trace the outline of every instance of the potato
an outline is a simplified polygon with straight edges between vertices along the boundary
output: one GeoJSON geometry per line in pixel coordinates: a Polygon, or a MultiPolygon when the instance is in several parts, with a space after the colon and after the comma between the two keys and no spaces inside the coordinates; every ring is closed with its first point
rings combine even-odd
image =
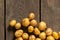
{"type": "Polygon", "coordinates": [[[43,32],[39,34],[39,36],[42,40],[46,39],[46,34],[47,33],[43,32]]]}
{"type": "Polygon", "coordinates": [[[29,40],[35,40],[35,36],[34,35],[30,35],[29,40]]]}
{"type": "Polygon", "coordinates": [[[11,20],[9,24],[11,27],[14,27],[16,23],[16,20],[11,20]]]}
{"type": "Polygon", "coordinates": [[[20,23],[16,23],[15,27],[16,29],[20,29],[21,28],[21,24],[20,23]]]}
{"type": "Polygon", "coordinates": [[[34,28],[33,26],[29,26],[28,29],[29,34],[30,33],[33,32],[34,28]]]}
{"type": "Polygon", "coordinates": [[[27,26],[31,23],[30,22],[28,18],[24,18],[22,21],[22,25],[25,27],[29,27],[27,26]]]}
{"type": "Polygon", "coordinates": [[[24,38],[22,39],[28,39],[29,35],[27,33],[23,33],[22,37],[24,38]]]}
{"type": "Polygon", "coordinates": [[[37,25],[37,21],[33,19],[32,21],[31,19],[30,25],[32,26],[36,26],[37,25]]]}
{"type": "Polygon", "coordinates": [[[56,40],[57,38],[58,40],[59,36],[57,32],[53,32],[53,36],[56,40]]]}
{"type": "Polygon", "coordinates": [[[55,40],[53,36],[48,36],[46,40],[55,40]]]}
{"type": "Polygon", "coordinates": [[[41,21],[38,25],[39,30],[45,30],[47,27],[45,22],[41,21]]]}
{"type": "Polygon", "coordinates": [[[34,33],[35,35],[39,35],[40,33],[39,29],[38,28],[34,28],[34,33]]]}
{"type": "Polygon", "coordinates": [[[40,38],[36,38],[36,40],[42,40],[40,38]]]}
{"type": "Polygon", "coordinates": [[[46,33],[46,35],[49,35],[47,36],[52,35],[52,31],[53,32],[51,28],[47,28],[46,33]]]}
{"type": "Polygon", "coordinates": [[[15,37],[21,37],[23,33],[23,30],[17,30],[15,33],[15,37]]]}
{"type": "Polygon", "coordinates": [[[20,37],[15,40],[24,40],[22,39],[24,38],[20,37]]]}
{"type": "Polygon", "coordinates": [[[60,32],[58,32],[59,37],[60,39],[60,32]]]}
{"type": "Polygon", "coordinates": [[[30,20],[35,18],[35,14],[32,12],[31,12],[28,17],[29,17],[30,20]]]}

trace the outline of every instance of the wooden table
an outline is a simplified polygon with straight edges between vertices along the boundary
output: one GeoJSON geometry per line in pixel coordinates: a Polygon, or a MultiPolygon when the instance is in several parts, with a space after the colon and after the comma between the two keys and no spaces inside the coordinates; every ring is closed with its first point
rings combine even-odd
{"type": "Polygon", "coordinates": [[[6,0],[6,15],[5,15],[6,16],[6,27],[4,26],[4,19],[5,17],[4,17],[4,0],[0,0],[0,40],[5,40],[6,39],[6,40],[14,40],[14,36],[13,36],[14,34],[13,31],[9,29],[9,22],[10,20],[15,19],[17,20],[17,22],[21,22],[21,21],[23,18],[28,17],[28,15],[30,12],[34,12],[36,16],[36,18],[35,19],[37,20],[38,23],[41,20],[41,21],[45,21],[47,23],[47,27],[51,27],[54,31],[57,31],[57,32],[60,31],[60,4],[59,4],[60,3],[60,0],[41,0],[41,2],[39,2],[40,0],[6,0]],[[41,3],[41,8],[40,7],[39,3],[41,3]],[[5,30],[7,31],[5,32],[5,30]],[[42,9],[40,10],[40,9],[42,9]],[[41,13],[40,12],[41,12],[41,13]],[[6,34],[5,34],[6,33],[6,34]]]}

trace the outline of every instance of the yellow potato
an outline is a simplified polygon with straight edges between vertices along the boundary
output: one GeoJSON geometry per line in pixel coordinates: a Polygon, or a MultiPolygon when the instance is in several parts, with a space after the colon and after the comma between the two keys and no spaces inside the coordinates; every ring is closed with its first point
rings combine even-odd
{"type": "Polygon", "coordinates": [[[35,40],[35,36],[34,35],[30,35],[29,40],[35,40]]]}
{"type": "Polygon", "coordinates": [[[53,36],[48,36],[46,40],[55,40],[53,36]]]}
{"type": "Polygon", "coordinates": [[[46,39],[46,34],[47,33],[43,32],[39,34],[39,36],[42,40],[46,39]]]}
{"type": "Polygon", "coordinates": [[[21,28],[21,24],[20,23],[16,23],[15,28],[17,29],[21,28]]]}
{"type": "Polygon", "coordinates": [[[53,36],[56,40],[57,38],[58,40],[59,36],[57,32],[53,32],[53,36]]]}
{"type": "Polygon", "coordinates": [[[11,27],[14,27],[16,23],[16,20],[11,20],[9,24],[11,27]]]}
{"type": "Polygon", "coordinates": [[[29,34],[30,33],[33,32],[34,28],[33,26],[29,26],[28,29],[29,34]]]}
{"type": "Polygon", "coordinates": [[[41,21],[38,25],[39,30],[45,30],[46,28],[47,27],[45,22],[41,21]]]}
{"type": "Polygon", "coordinates": [[[17,30],[15,33],[15,37],[21,37],[23,33],[23,30],[17,30]]]}
{"type": "Polygon", "coordinates": [[[59,35],[59,39],[60,37],[60,32],[58,33],[59,35]]]}
{"type": "Polygon", "coordinates": [[[28,18],[24,18],[22,21],[22,25],[25,27],[29,27],[28,26],[30,23],[28,18]]]}
{"type": "Polygon", "coordinates": [[[46,35],[49,35],[47,36],[52,35],[52,31],[53,32],[51,28],[47,28],[46,33],[46,35]]]}
{"type": "Polygon", "coordinates": [[[29,35],[27,33],[23,33],[22,37],[24,38],[22,39],[28,39],[29,35]]]}
{"type": "Polygon", "coordinates": [[[24,38],[20,37],[15,40],[24,40],[22,39],[24,38]]]}
{"type": "Polygon", "coordinates": [[[35,26],[37,25],[37,21],[33,19],[32,21],[31,19],[30,25],[35,26]]]}
{"type": "Polygon", "coordinates": [[[35,35],[39,35],[40,33],[39,29],[38,28],[34,28],[34,33],[35,35]]]}
{"type": "Polygon", "coordinates": [[[30,20],[35,18],[35,14],[32,12],[31,12],[28,17],[29,17],[30,20]]]}
{"type": "Polygon", "coordinates": [[[36,38],[36,40],[42,40],[40,38],[36,38]]]}

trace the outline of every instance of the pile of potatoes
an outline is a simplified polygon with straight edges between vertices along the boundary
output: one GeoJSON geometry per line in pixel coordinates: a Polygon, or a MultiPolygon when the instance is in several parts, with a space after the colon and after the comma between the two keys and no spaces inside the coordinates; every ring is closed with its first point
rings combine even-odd
{"type": "Polygon", "coordinates": [[[38,23],[37,24],[37,20],[33,19],[35,18],[35,14],[31,12],[28,16],[27,18],[23,18],[21,22],[22,23],[15,21],[17,20],[11,20],[9,24],[12,29],[14,27],[16,30],[14,34],[15,36],[15,40],[58,40],[60,37],[60,32],[56,32],[51,29],[52,28],[47,28],[47,26],[45,22],[43,21],[42,21],[38,23]],[[27,30],[26,32],[24,31],[27,30]],[[24,29],[24,30],[23,31],[23,29],[24,29]]]}

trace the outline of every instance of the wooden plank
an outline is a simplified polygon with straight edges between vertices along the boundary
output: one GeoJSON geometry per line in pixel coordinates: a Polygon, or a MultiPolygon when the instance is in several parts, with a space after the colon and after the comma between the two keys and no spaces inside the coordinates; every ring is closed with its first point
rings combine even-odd
{"type": "Polygon", "coordinates": [[[51,27],[53,30],[58,32],[59,30],[60,32],[60,3],[59,5],[60,1],[60,0],[41,0],[41,20],[46,22],[48,27],[51,27]]]}
{"type": "Polygon", "coordinates": [[[4,40],[4,0],[0,0],[0,40],[4,40]]]}
{"type": "Polygon", "coordinates": [[[8,27],[9,29],[9,21],[13,19],[15,19],[19,22],[21,22],[22,19],[26,17],[27,17],[30,12],[34,12],[36,16],[35,20],[36,19],[38,22],[39,20],[38,16],[39,18],[39,0],[6,0],[6,6],[7,4],[6,9],[7,12],[6,17],[6,40],[15,40],[13,38],[15,37],[13,35],[15,34],[11,31],[9,31],[8,27]]]}

